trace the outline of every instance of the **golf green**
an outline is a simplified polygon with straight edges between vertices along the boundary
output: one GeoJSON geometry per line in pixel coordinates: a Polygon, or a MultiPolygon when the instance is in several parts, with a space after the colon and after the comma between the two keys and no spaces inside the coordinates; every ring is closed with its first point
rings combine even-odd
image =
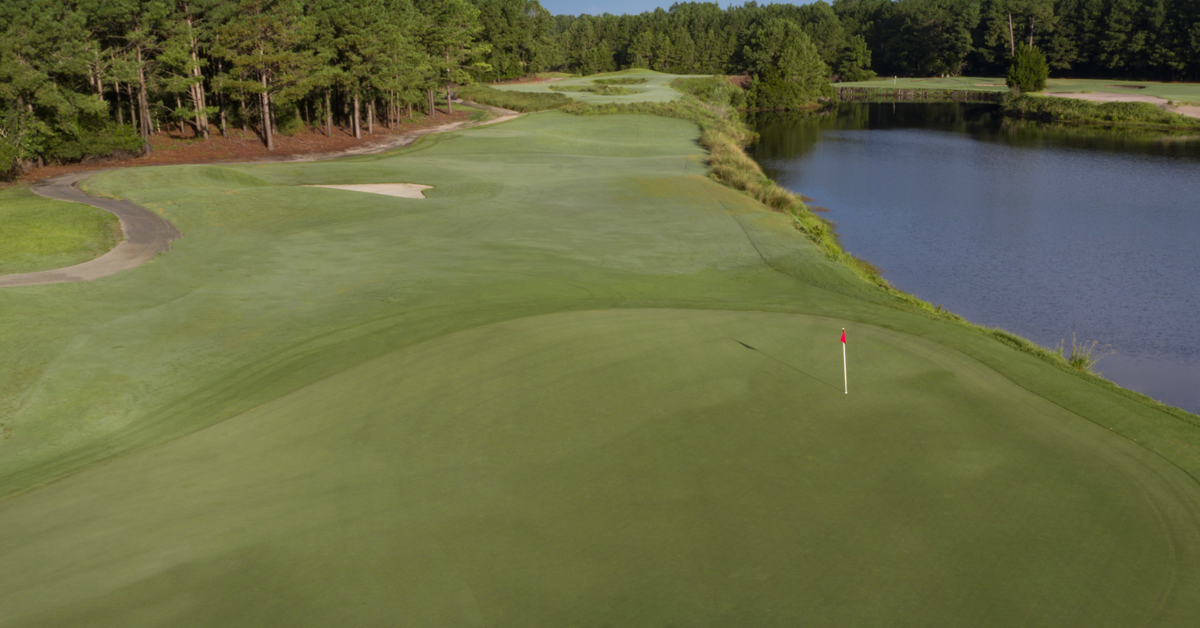
{"type": "Polygon", "coordinates": [[[781,215],[707,179],[693,124],[642,115],[579,117],[549,113],[427,139],[398,153],[323,163],[139,169],[107,173],[87,182],[88,190],[131,199],[170,218],[184,234],[168,253],[138,268],[92,282],[0,290],[3,441],[0,446],[0,626],[594,626],[616,625],[891,626],[1191,626],[1200,614],[1200,486],[1195,479],[1196,426],[1015,350],[968,327],[903,308],[820,253],[781,215]],[[422,200],[301,186],[305,184],[416,183],[433,186],[422,200]],[[849,394],[843,393],[840,330],[848,328],[849,394]]]}

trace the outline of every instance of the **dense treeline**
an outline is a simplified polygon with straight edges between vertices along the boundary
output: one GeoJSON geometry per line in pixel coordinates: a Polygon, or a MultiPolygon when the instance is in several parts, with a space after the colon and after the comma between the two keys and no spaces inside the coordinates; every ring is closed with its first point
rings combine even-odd
{"type": "MultiPolygon", "coordinates": [[[[805,34],[836,78],[858,80],[869,70],[885,75],[922,76],[976,74],[988,76],[1002,75],[1022,42],[1043,50],[1051,67],[1061,76],[1173,80],[1200,80],[1200,3],[1196,0],[836,0],[797,6],[785,4],[758,6],[754,1],[722,11],[716,3],[682,3],[638,15],[556,16],[554,37],[561,46],[555,64],[587,72],[639,66],[679,73],[736,73],[755,69],[747,47],[770,23],[786,22],[805,34]]],[[[773,36],[792,35],[775,28],[773,36]]]]}
{"type": "Polygon", "coordinates": [[[755,78],[741,103],[758,108],[791,107],[831,93],[828,80],[862,80],[875,75],[1002,75],[1022,43],[1041,49],[1056,75],[1176,80],[1200,78],[1200,0],[838,0],[801,5],[748,3],[722,10],[717,3],[682,3],[638,15],[553,16],[533,0],[0,0],[0,172],[41,160],[70,161],[94,154],[149,150],[149,135],[167,126],[205,138],[235,126],[258,133],[270,148],[275,134],[310,125],[331,133],[335,124],[359,136],[377,124],[394,125],[417,110],[436,116],[435,97],[459,84],[514,78],[545,70],[591,73],[630,68],[647,68],[673,73],[748,74],[755,78]]]}
{"type": "Polygon", "coordinates": [[[377,124],[395,124],[418,108],[433,116],[435,93],[448,85],[524,74],[549,64],[541,58],[552,27],[552,17],[534,0],[145,0],[0,0],[0,173],[45,160],[68,161],[118,151],[149,151],[149,136],[167,126],[207,139],[212,132],[227,133],[231,125],[254,130],[271,149],[275,134],[306,124],[331,132],[335,124],[347,127],[357,137],[377,124]]]}

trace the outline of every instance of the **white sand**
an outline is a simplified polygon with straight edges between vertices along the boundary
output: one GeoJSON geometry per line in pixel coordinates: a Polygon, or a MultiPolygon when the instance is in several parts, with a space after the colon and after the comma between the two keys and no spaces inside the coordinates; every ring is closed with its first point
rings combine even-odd
{"type": "Polygon", "coordinates": [[[360,184],[338,185],[311,185],[305,187],[316,187],[338,189],[407,198],[421,199],[425,198],[422,190],[430,189],[434,186],[405,183],[388,183],[384,184],[360,184]]]}

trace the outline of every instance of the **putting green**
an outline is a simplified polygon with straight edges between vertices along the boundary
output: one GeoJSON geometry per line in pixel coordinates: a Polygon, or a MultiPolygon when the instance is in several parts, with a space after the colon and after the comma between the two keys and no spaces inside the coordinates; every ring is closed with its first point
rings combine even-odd
{"type": "Polygon", "coordinates": [[[794,314],[628,309],[527,317],[452,334],[377,358],[182,440],[86,472],[1,505],[0,576],[5,625],[129,626],[379,625],[401,618],[415,625],[1084,625],[1182,625],[1200,614],[1198,496],[1191,479],[1144,449],[1038,398],[963,355],[930,342],[866,325],[853,329],[855,395],[842,394],[836,320],[794,314]],[[46,522],[66,504],[73,515],[46,522]]]}
{"type": "Polygon", "coordinates": [[[783,217],[706,178],[696,127],[684,121],[637,115],[579,117],[549,113],[423,140],[397,153],[320,163],[146,168],[103,173],[85,184],[89,191],[129,198],[171,219],[184,235],[165,256],[96,282],[0,290],[0,626],[425,625],[988,625],[1190,626],[1200,614],[1200,466],[1196,425],[1047,364],[967,327],[908,310],[821,254],[783,217]],[[422,200],[303,186],[398,182],[432,185],[422,200]],[[851,395],[841,393],[840,327],[849,328],[851,395]]]}

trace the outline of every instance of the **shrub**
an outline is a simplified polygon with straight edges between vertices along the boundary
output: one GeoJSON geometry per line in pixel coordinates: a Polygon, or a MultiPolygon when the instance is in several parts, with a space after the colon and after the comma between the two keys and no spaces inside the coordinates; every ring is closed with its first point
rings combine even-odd
{"type": "Polygon", "coordinates": [[[1049,68],[1044,54],[1036,47],[1024,45],[1018,49],[1007,74],[1006,82],[1009,87],[1020,92],[1039,92],[1045,88],[1049,72],[1049,68]]]}
{"type": "Polygon", "coordinates": [[[132,125],[120,125],[110,122],[105,124],[81,125],[77,133],[70,135],[60,132],[46,138],[44,146],[44,156],[47,160],[62,163],[76,162],[89,158],[101,158],[124,153],[132,154],[141,152],[143,148],[143,140],[132,125]]]}
{"type": "Polygon", "coordinates": [[[836,99],[836,92],[830,83],[823,83],[815,93],[797,82],[785,80],[777,71],[768,70],[755,78],[747,95],[748,106],[753,109],[764,110],[783,110],[798,109],[815,104],[819,98],[836,99]]]}
{"type": "Polygon", "coordinates": [[[746,92],[736,85],[731,84],[725,77],[714,76],[712,77],[692,77],[675,79],[669,85],[678,91],[694,96],[705,103],[742,108],[746,106],[746,92]]]}

